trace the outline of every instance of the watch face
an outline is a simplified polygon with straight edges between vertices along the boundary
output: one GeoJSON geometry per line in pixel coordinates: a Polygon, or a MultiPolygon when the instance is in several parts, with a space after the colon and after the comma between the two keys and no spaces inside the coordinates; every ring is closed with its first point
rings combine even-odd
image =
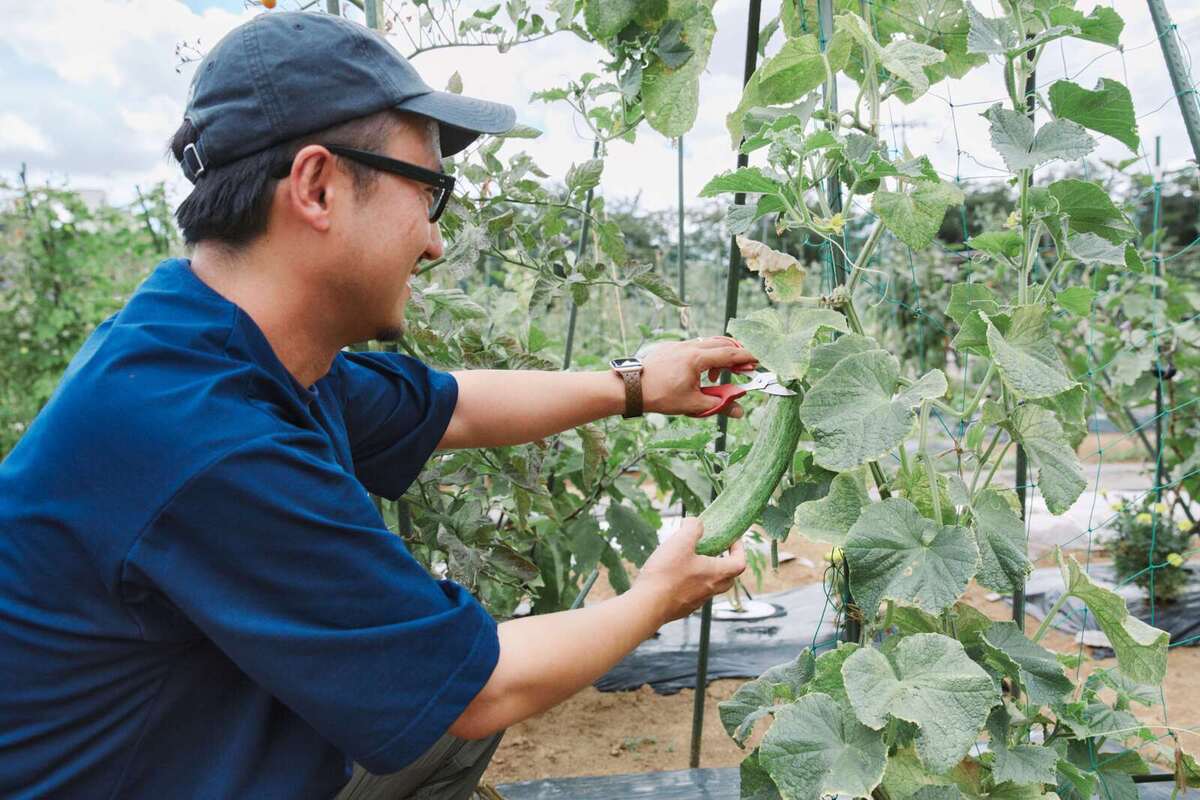
{"type": "Polygon", "coordinates": [[[635,357],[614,358],[610,363],[611,367],[615,370],[620,371],[626,371],[639,370],[643,367],[641,360],[635,357]]]}

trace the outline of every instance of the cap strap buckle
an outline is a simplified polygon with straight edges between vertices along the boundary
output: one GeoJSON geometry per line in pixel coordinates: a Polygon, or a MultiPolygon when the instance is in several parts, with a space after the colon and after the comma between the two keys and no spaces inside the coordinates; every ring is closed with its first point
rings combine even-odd
{"type": "Polygon", "coordinates": [[[188,143],[183,149],[183,166],[193,183],[201,176],[205,173],[205,166],[197,148],[195,143],[188,143]]]}

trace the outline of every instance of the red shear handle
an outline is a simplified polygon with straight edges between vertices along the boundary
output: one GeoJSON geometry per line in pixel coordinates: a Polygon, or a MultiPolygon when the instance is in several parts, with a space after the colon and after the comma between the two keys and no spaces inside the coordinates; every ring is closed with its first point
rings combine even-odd
{"type": "Polygon", "coordinates": [[[734,401],[746,394],[747,390],[742,385],[729,383],[719,385],[703,386],[700,390],[703,394],[719,398],[721,402],[705,411],[688,415],[694,417],[707,417],[728,408],[734,401]]]}

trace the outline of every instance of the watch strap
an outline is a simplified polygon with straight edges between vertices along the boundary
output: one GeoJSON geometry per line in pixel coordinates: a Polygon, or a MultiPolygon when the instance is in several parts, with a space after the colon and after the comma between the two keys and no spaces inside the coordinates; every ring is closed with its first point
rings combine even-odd
{"type": "Polygon", "coordinates": [[[623,418],[627,419],[643,416],[643,400],[641,378],[641,369],[620,372],[625,388],[625,407],[623,418]]]}

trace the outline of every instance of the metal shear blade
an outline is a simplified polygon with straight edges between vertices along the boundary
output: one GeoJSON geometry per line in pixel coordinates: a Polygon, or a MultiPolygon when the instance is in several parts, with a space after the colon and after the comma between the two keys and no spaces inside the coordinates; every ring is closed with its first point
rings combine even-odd
{"type": "Polygon", "coordinates": [[[777,375],[772,372],[759,372],[752,380],[747,383],[742,385],[742,388],[748,390],[761,390],[768,394],[780,396],[789,396],[797,394],[793,391],[788,389],[778,381],[777,375]]]}

